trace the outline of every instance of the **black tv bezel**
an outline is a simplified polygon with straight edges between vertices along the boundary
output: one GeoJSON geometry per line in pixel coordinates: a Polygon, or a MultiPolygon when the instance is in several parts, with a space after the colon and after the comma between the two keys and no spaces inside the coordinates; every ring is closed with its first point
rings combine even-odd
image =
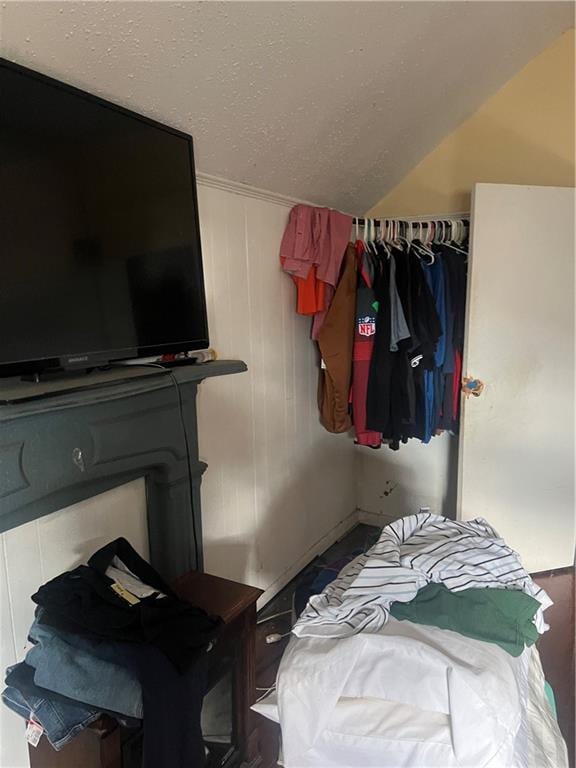
{"type": "Polygon", "coordinates": [[[58,88],[80,98],[93,102],[102,107],[113,110],[133,119],[136,119],[150,126],[183,139],[187,141],[190,164],[194,223],[198,240],[199,265],[202,311],[204,320],[205,338],[156,345],[100,350],[93,350],[64,353],[59,357],[42,357],[0,362],[0,378],[13,375],[39,373],[48,370],[65,370],[69,368],[86,368],[103,366],[110,362],[125,359],[170,354],[207,348],[209,344],[209,334],[202,249],[197,190],[197,182],[194,158],[194,143],[192,135],[167,125],[103,98],[4,58],[0,57],[0,67],[14,71],[20,74],[42,82],[46,85],[58,88]],[[87,358],[78,365],[66,361],[70,358],[87,358]]]}

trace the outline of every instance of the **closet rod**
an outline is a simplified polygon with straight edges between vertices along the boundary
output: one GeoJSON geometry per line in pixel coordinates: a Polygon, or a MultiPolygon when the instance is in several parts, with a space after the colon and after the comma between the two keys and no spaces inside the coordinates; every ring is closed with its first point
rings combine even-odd
{"type": "Polygon", "coordinates": [[[357,218],[353,218],[353,225],[364,226],[367,222],[371,222],[376,226],[381,226],[381,224],[388,221],[391,222],[398,222],[408,224],[420,224],[428,227],[432,222],[454,220],[463,221],[469,224],[469,214],[461,214],[455,215],[453,214],[449,216],[428,217],[418,218],[399,218],[393,217],[387,218],[385,217],[380,219],[378,218],[373,219],[357,218]]]}

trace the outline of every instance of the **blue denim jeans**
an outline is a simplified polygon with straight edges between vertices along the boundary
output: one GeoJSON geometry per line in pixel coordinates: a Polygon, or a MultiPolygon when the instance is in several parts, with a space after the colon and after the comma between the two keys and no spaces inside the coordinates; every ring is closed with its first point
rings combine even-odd
{"type": "Polygon", "coordinates": [[[27,720],[32,719],[43,727],[46,736],[55,750],[60,750],[81,731],[97,719],[102,714],[99,710],[57,698],[52,699],[48,691],[43,691],[34,684],[34,670],[25,663],[21,663],[7,669],[7,679],[8,685],[2,693],[2,701],[13,711],[27,720]]]}
{"type": "Polygon", "coordinates": [[[124,662],[130,655],[130,644],[112,642],[65,632],[43,624],[36,620],[30,629],[29,638],[35,645],[27,652],[26,663],[34,668],[34,681],[37,686],[90,706],[139,719],[143,718],[142,692],[141,685],[135,674],[124,662]]]}

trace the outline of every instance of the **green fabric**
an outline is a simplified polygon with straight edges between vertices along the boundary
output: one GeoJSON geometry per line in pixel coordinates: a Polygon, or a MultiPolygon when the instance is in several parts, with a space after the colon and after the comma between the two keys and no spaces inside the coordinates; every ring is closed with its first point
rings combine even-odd
{"type": "Polygon", "coordinates": [[[545,693],[548,703],[556,721],[557,721],[557,709],[556,705],[555,696],[552,687],[546,680],[544,686],[545,693]]]}
{"type": "Polygon", "coordinates": [[[538,601],[523,591],[493,588],[473,588],[451,593],[443,584],[431,583],[418,592],[415,598],[407,603],[397,602],[391,603],[390,612],[394,618],[456,631],[465,636],[497,644],[513,656],[519,656],[526,646],[532,645],[539,636],[533,620],[540,605],[538,601]]]}

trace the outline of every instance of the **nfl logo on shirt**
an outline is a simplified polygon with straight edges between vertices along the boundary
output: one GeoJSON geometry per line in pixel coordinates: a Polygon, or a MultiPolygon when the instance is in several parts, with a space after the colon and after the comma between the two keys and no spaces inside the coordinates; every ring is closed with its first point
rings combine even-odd
{"type": "Polygon", "coordinates": [[[375,322],[375,318],[367,316],[369,317],[360,318],[358,322],[358,331],[360,335],[368,337],[375,334],[376,325],[375,322]]]}

